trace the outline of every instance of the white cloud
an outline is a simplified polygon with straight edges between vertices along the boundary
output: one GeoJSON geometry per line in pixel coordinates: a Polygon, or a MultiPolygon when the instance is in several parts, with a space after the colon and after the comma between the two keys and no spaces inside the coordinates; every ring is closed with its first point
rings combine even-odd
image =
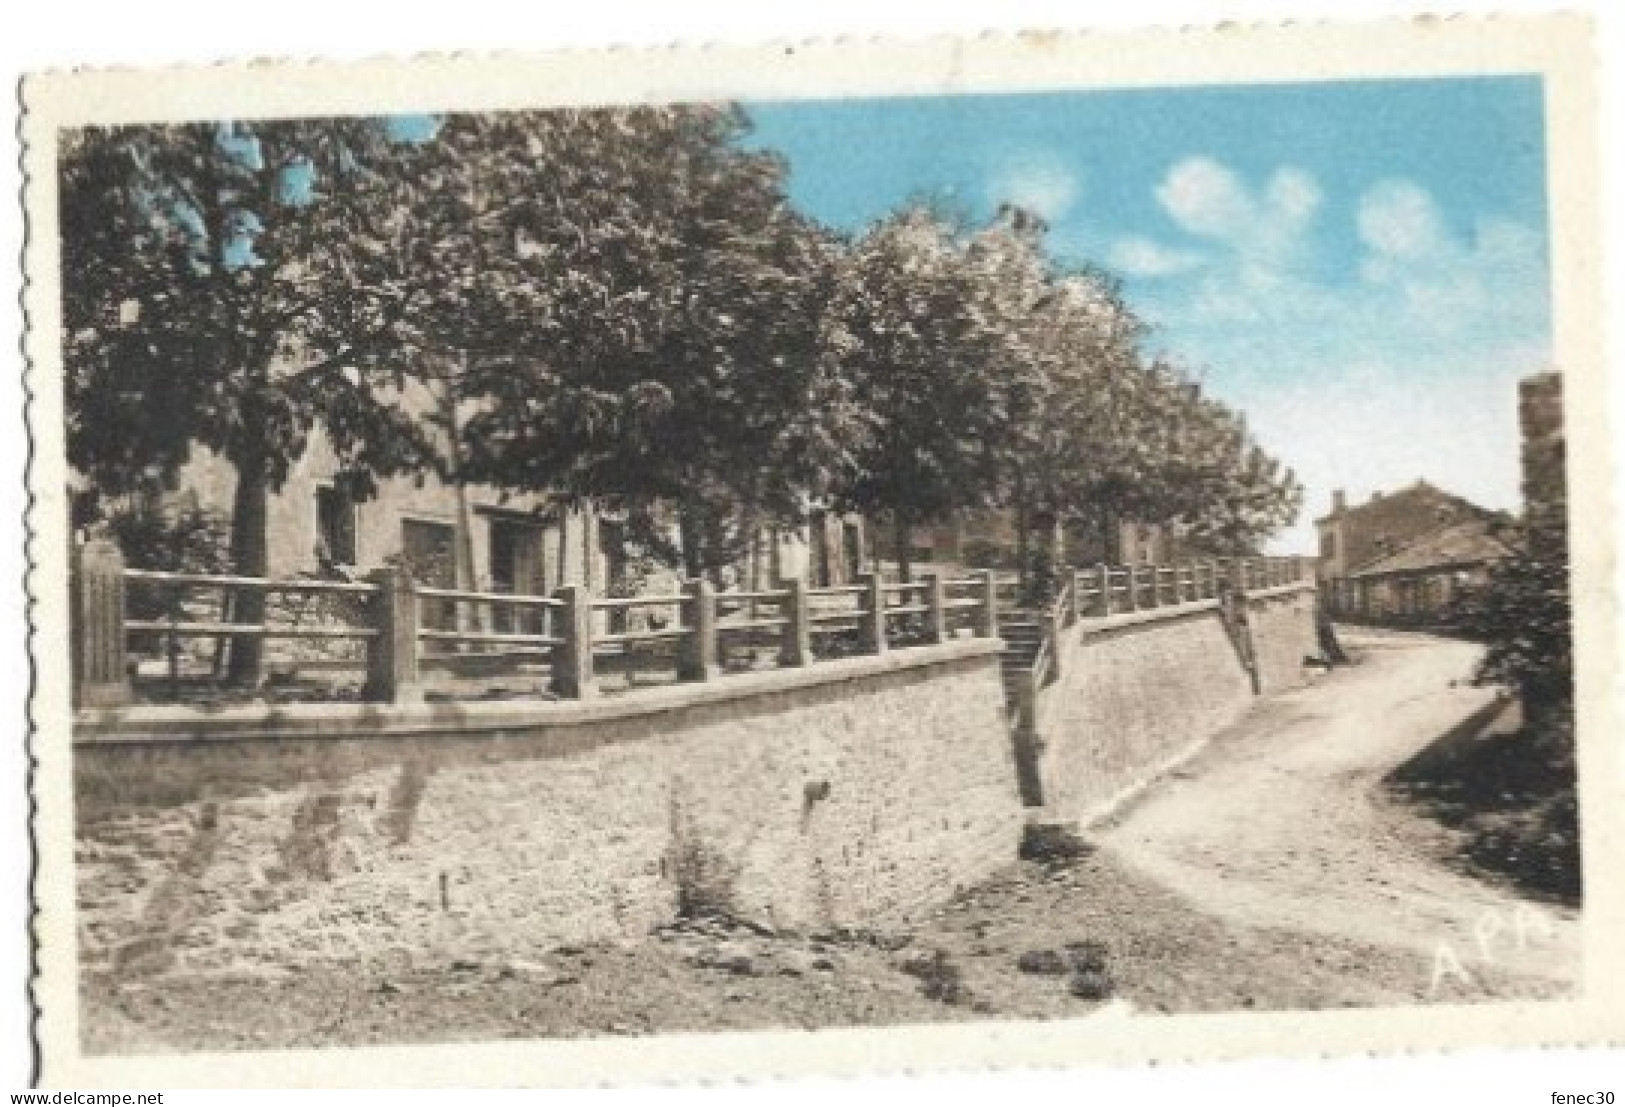
{"type": "MultiPolygon", "coordinates": [[[[1454,230],[1435,198],[1414,182],[1398,178],[1376,182],[1362,194],[1354,211],[1340,217],[1353,219],[1361,252],[1348,260],[1348,276],[1327,278],[1323,267],[1313,267],[1317,224],[1324,216],[1324,194],[1312,174],[1292,166],[1279,167],[1264,182],[1250,182],[1230,168],[1209,158],[1191,157],[1174,165],[1155,189],[1156,199],[1180,229],[1219,248],[1206,265],[1158,266],[1166,258],[1132,247],[1112,260],[1133,276],[1200,271],[1177,299],[1165,296],[1160,313],[1166,322],[1205,326],[1319,326],[1353,337],[1363,330],[1369,343],[1393,344],[1396,339],[1436,340],[1490,331],[1508,336],[1544,326],[1547,279],[1544,245],[1538,232],[1508,219],[1482,218],[1465,235],[1454,230]]],[[[1186,252],[1176,245],[1164,245],[1170,258],[1186,252]]]]}
{"type": "Polygon", "coordinates": [[[1400,259],[1424,257],[1438,251],[1445,241],[1441,218],[1431,196],[1424,190],[1408,181],[1390,180],[1373,185],[1360,199],[1357,222],[1361,240],[1380,256],[1400,259]]]}
{"type": "Polygon", "coordinates": [[[1206,323],[1255,325],[1270,318],[1287,317],[1301,319],[1330,311],[1333,303],[1313,283],[1299,276],[1307,253],[1308,237],[1323,204],[1323,193],[1316,179],[1307,171],[1291,166],[1280,167],[1257,187],[1226,166],[1209,158],[1192,157],[1173,165],[1155,191],[1156,199],[1174,222],[1187,233],[1213,242],[1222,251],[1214,264],[1207,266],[1180,309],[1180,314],[1206,323]]]}
{"type": "MultiPolygon", "coordinates": [[[[1313,550],[1313,518],[1325,512],[1333,490],[1344,487],[1357,499],[1423,478],[1491,507],[1515,508],[1518,504],[1516,381],[1550,364],[1548,281],[1544,239],[1538,230],[1506,218],[1448,210],[1414,181],[1394,179],[1374,183],[1346,209],[1330,210],[1315,178],[1289,165],[1253,181],[1210,159],[1192,158],[1172,167],[1154,194],[1175,225],[1202,243],[1206,264],[1151,287],[1140,304],[1180,356],[1208,367],[1214,391],[1243,409],[1263,445],[1297,471],[1307,490],[1304,514],[1276,545],[1283,550],[1313,550]],[[1335,221],[1356,234],[1344,254],[1329,254],[1341,236],[1319,230],[1335,221]]],[[[1170,238],[1163,248],[1180,252],[1180,240],[1170,238]]]]}
{"type": "Polygon", "coordinates": [[[1245,232],[1255,217],[1252,201],[1238,177],[1227,167],[1207,158],[1190,158],[1173,167],[1156,190],[1156,196],[1167,212],[1189,233],[1219,239],[1232,239],[1245,232]]]}
{"type": "Polygon", "coordinates": [[[1307,172],[1291,167],[1280,168],[1272,177],[1267,193],[1272,213],[1280,216],[1294,225],[1305,225],[1319,209],[1323,196],[1317,181],[1307,172]]]}
{"type": "Polygon", "coordinates": [[[1313,175],[1295,167],[1282,167],[1275,172],[1261,193],[1255,191],[1230,168],[1208,158],[1193,157],[1174,165],[1156,189],[1156,197],[1165,210],[1184,230],[1195,235],[1223,241],[1239,248],[1281,242],[1312,221],[1322,202],[1322,192],[1313,175]]]}
{"type": "Polygon", "coordinates": [[[1142,236],[1127,236],[1112,243],[1108,257],[1109,266],[1128,275],[1153,277],[1173,275],[1190,271],[1204,265],[1205,257],[1196,251],[1178,249],[1142,236]]]}
{"type": "Polygon", "coordinates": [[[1361,198],[1357,216],[1359,235],[1369,252],[1360,265],[1360,274],[1387,311],[1416,326],[1441,334],[1461,334],[1488,325],[1501,326],[1544,317],[1547,282],[1545,251],[1539,234],[1524,225],[1505,219],[1481,218],[1467,236],[1454,235],[1432,195],[1406,180],[1387,180],[1370,187],[1361,198]]]}
{"type": "Polygon", "coordinates": [[[1035,156],[1017,160],[1004,166],[991,181],[988,188],[989,199],[995,204],[1010,203],[1036,213],[1052,223],[1056,222],[1070,210],[1082,192],[1082,181],[1076,172],[1052,158],[1035,156]]]}

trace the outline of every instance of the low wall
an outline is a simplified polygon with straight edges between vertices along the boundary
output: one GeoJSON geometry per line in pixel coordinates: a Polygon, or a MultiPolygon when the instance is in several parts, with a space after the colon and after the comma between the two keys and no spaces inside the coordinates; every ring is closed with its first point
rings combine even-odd
{"type": "MultiPolygon", "coordinates": [[[[1063,635],[1059,678],[1040,694],[1036,743],[1042,807],[1055,818],[1086,822],[1096,819],[1241,716],[1255,700],[1254,686],[1238,642],[1218,600],[1203,600],[1175,606],[1084,620],[1063,635]]],[[[1247,601],[1247,630],[1257,662],[1260,691],[1267,694],[1302,682],[1304,656],[1316,653],[1313,587],[1291,586],[1253,595],[1247,601]]]]}
{"type": "Polygon", "coordinates": [[[1305,680],[1304,658],[1320,656],[1321,649],[1316,627],[1317,592],[1311,587],[1288,587],[1250,596],[1247,605],[1247,616],[1258,671],[1261,693],[1266,694],[1300,686],[1305,680]]]}
{"type": "Polygon", "coordinates": [[[530,704],[338,705],[216,712],[152,709],[84,716],[75,732],[80,956],[89,970],[284,972],[328,958],[384,960],[511,953],[567,942],[638,935],[687,906],[712,904],[784,928],[877,927],[904,921],[1014,857],[1021,817],[1002,702],[996,641],[969,641],[649,691],[613,700],[530,704]]]}

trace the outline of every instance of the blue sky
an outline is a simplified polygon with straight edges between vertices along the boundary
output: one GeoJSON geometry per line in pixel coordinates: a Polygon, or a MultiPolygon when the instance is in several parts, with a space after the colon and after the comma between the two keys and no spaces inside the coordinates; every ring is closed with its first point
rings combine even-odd
{"type": "Polygon", "coordinates": [[[1023,203],[1047,216],[1057,257],[1098,263],[1122,277],[1128,297],[1155,328],[1149,344],[1199,371],[1212,391],[1246,411],[1259,438],[1298,471],[1308,490],[1304,516],[1277,548],[1310,549],[1313,517],[1325,512],[1333,487],[1359,498],[1424,477],[1487,506],[1517,508],[1518,467],[1515,391],[1517,377],[1551,366],[1543,109],[1538,78],[1501,77],[747,104],[756,129],[751,141],[787,155],[793,201],[823,222],[854,232],[916,194],[943,197],[984,218],[1004,199],[1023,203]]]}

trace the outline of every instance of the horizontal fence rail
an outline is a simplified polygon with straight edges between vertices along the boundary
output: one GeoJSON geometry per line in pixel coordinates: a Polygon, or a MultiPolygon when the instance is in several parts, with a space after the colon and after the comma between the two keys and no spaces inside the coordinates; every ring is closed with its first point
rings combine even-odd
{"type": "MultiPolygon", "coordinates": [[[[1019,734],[1034,732],[1039,691],[1061,677],[1061,632],[1085,618],[1103,618],[1127,613],[1219,600],[1225,594],[1242,595],[1313,580],[1312,562],[1303,558],[1226,559],[1174,564],[1100,565],[1074,569],[1063,575],[1055,596],[1037,612],[1037,642],[1029,661],[1020,656],[1008,657],[1006,664],[1016,671],[1007,675],[1013,726],[1019,734]]],[[[1000,597],[1021,594],[1015,579],[1001,575],[990,585],[1000,597]]]]}
{"type": "Polygon", "coordinates": [[[415,702],[424,698],[423,661],[515,656],[546,659],[550,694],[566,699],[598,695],[597,662],[639,650],[670,651],[679,681],[707,681],[723,674],[720,658],[727,641],[767,653],[777,666],[806,666],[824,659],[930,645],[956,636],[997,637],[997,613],[1008,586],[989,570],[954,578],[937,574],[912,582],[888,583],[875,573],[858,574],[855,583],[817,589],[793,578],[774,589],[720,592],[707,581],[687,581],[678,594],[597,598],[581,585],[566,585],[546,597],[422,585],[397,566],[376,571],[363,581],[281,580],[219,574],[195,574],[128,568],[113,543],[95,539],[74,550],[74,700],[79,707],[118,706],[134,697],[131,640],[162,643],[175,684],[179,644],[191,638],[226,643],[238,639],[352,642],[364,651],[363,700],[395,703],[415,702]],[[328,595],[336,602],[323,623],[255,621],[231,618],[230,611],[243,595],[328,595]],[[127,592],[133,587],[164,593],[162,618],[132,616],[127,592]],[[212,591],[214,611],[202,615],[184,599],[212,591]],[[647,616],[638,626],[631,625],[634,611],[647,616]]]}
{"type": "MultiPolygon", "coordinates": [[[[503,657],[545,659],[550,693],[567,699],[597,695],[597,662],[642,651],[673,660],[677,680],[706,681],[722,675],[725,648],[752,650],[779,666],[806,666],[827,658],[930,645],[957,636],[998,637],[1000,610],[1012,610],[1021,585],[1013,576],[984,570],[956,577],[938,573],[910,582],[888,582],[876,573],[859,573],[853,583],[816,588],[795,577],[769,589],[721,591],[705,580],[690,580],[676,594],[596,597],[580,585],[565,585],[549,596],[419,585],[401,567],[382,568],[361,581],[262,578],[128,568],[113,543],[96,539],[74,550],[74,690],[79,706],[117,705],[132,699],[131,641],[162,644],[172,687],[179,674],[179,643],[192,638],[222,643],[243,639],[350,643],[365,654],[364,700],[407,703],[423,697],[422,661],[503,657]],[[267,596],[302,596],[326,604],[315,624],[298,615],[280,623],[262,611],[267,596]],[[127,592],[134,587],[160,599],[132,615],[127,592]]],[[[1084,619],[1215,599],[1224,593],[1261,591],[1311,580],[1311,562],[1298,558],[1261,558],[1160,565],[1099,565],[1063,573],[1056,594],[1036,613],[1040,626],[1030,673],[1037,686],[1059,676],[1059,634],[1084,619]]]]}

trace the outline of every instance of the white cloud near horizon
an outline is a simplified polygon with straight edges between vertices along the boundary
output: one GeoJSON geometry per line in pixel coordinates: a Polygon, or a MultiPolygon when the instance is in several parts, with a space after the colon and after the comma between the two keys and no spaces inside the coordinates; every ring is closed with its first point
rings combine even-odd
{"type": "Polygon", "coordinates": [[[1271,548],[1280,553],[1313,553],[1317,544],[1313,520],[1328,512],[1334,490],[1345,490],[1354,504],[1369,499],[1374,491],[1392,491],[1423,479],[1487,508],[1519,511],[1520,440],[1517,413],[1518,380],[1549,366],[1546,351],[1540,346],[1508,346],[1493,353],[1471,352],[1457,365],[1435,367],[1436,372],[1422,376],[1409,366],[1358,364],[1326,379],[1293,383],[1252,395],[1245,404],[1249,425],[1265,448],[1293,467],[1306,491],[1298,522],[1275,538],[1271,548]]]}

